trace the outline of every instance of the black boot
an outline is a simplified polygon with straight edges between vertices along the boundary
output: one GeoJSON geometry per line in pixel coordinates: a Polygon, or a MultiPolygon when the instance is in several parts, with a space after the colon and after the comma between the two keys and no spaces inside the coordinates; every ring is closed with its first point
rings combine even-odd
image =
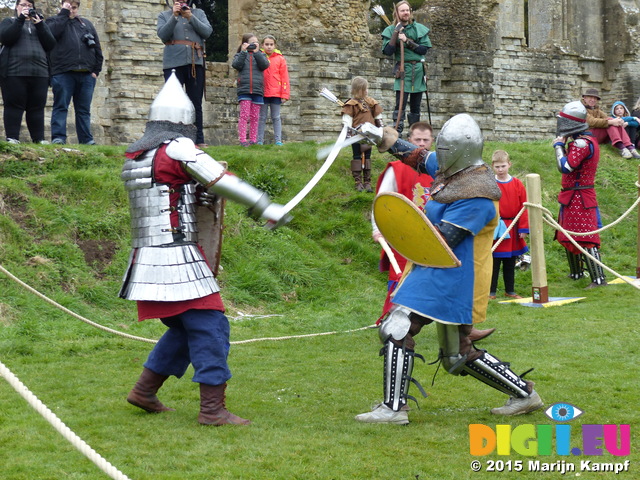
{"type": "Polygon", "coordinates": [[[392,115],[393,124],[393,128],[395,128],[401,138],[401,135],[404,128],[404,112],[403,110],[402,115],[399,122],[398,123],[399,111],[395,109],[392,115]]]}
{"type": "Polygon", "coordinates": [[[420,121],[420,113],[408,113],[407,116],[409,126],[413,125],[415,123],[420,121]]]}

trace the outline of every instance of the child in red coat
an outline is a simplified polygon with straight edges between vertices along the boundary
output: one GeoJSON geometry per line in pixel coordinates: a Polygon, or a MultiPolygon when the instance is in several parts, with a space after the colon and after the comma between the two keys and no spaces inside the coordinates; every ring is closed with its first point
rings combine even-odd
{"type": "MultiPolygon", "coordinates": [[[[528,217],[526,209],[509,233],[509,238],[505,238],[493,252],[493,272],[490,290],[490,298],[496,298],[496,292],[500,268],[502,264],[505,290],[505,296],[512,298],[523,298],[515,292],[515,266],[517,258],[529,251],[525,241],[526,236],[529,232],[528,217]]],[[[512,165],[508,153],[503,150],[496,150],[492,156],[492,165],[498,186],[502,192],[502,196],[499,202],[499,210],[500,218],[507,228],[511,225],[527,200],[525,188],[521,181],[509,174],[509,169],[512,165]]]]}
{"type": "Polygon", "coordinates": [[[264,104],[261,106],[258,133],[258,144],[263,144],[268,111],[270,109],[272,122],[274,131],[274,141],[275,145],[282,145],[282,126],[280,114],[280,105],[290,99],[289,73],[285,58],[280,51],[276,49],[276,41],[274,35],[266,35],[263,40],[262,45],[262,50],[267,57],[270,63],[269,67],[264,71],[264,104]]]}

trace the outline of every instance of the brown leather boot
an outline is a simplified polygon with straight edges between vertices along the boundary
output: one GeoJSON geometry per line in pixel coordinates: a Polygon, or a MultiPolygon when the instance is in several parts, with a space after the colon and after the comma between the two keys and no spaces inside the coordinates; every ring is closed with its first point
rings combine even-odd
{"type": "Polygon", "coordinates": [[[479,330],[474,327],[473,327],[471,332],[468,336],[469,339],[473,342],[475,342],[483,339],[487,337],[493,333],[496,329],[494,328],[482,330],[479,330]]]}
{"type": "Polygon", "coordinates": [[[364,191],[364,187],[362,181],[362,165],[360,159],[353,159],[351,163],[351,167],[352,173],[355,183],[355,189],[359,192],[364,191]]]}
{"type": "Polygon", "coordinates": [[[373,189],[371,183],[371,170],[369,169],[364,169],[363,172],[363,186],[365,191],[369,193],[373,193],[373,189]]]}
{"type": "Polygon", "coordinates": [[[127,401],[131,404],[140,408],[150,413],[158,413],[168,411],[175,411],[174,409],[167,407],[160,402],[156,395],[157,392],[164,382],[169,377],[158,374],[147,368],[144,368],[142,373],[132,390],[128,393],[127,401]]]}
{"type": "Polygon", "coordinates": [[[199,423],[205,425],[211,425],[218,426],[226,424],[243,425],[249,425],[251,421],[237,416],[230,412],[225,407],[225,391],[227,383],[220,385],[215,385],[200,384],[200,396],[201,400],[200,407],[200,412],[198,418],[199,423]]]}

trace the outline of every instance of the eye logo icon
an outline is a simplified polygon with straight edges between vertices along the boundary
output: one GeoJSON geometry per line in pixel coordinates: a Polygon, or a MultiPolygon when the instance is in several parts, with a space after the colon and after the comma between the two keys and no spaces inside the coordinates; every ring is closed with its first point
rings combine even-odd
{"type": "Polygon", "coordinates": [[[555,403],[546,409],[544,413],[551,419],[558,422],[565,422],[573,420],[583,414],[584,412],[577,407],[573,405],[566,403],[555,403]]]}

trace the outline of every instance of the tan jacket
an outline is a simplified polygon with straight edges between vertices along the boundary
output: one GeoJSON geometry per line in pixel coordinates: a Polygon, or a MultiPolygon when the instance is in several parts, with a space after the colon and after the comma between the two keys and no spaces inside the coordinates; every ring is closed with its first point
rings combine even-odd
{"type": "Polygon", "coordinates": [[[348,100],[342,108],[342,113],[351,116],[353,120],[352,127],[355,128],[366,122],[373,124],[376,117],[382,114],[382,108],[374,98],[370,97],[365,97],[364,102],[353,98],[348,100]]]}
{"type": "Polygon", "coordinates": [[[599,106],[595,106],[594,108],[591,108],[585,104],[584,100],[581,101],[587,110],[587,122],[590,128],[601,128],[605,129],[609,127],[608,120],[610,117],[608,114],[601,110],[599,106]]]}

